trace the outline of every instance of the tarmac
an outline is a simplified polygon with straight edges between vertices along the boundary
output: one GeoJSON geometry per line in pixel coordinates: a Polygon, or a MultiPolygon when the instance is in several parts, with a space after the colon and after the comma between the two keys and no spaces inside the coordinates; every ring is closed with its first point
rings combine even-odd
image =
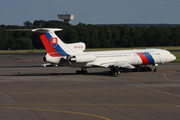
{"type": "Polygon", "coordinates": [[[157,72],[123,72],[119,75],[112,76],[108,75],[109,69],[101,68],[88,68],[88,74],[82,75],[74,73],[80,68],[58,67],[21,67],[25,65],[35,65],[44,63],[42,60],[44,53],[23,53],[21,54],[0,54],[0,119],[3,120],[180,120],[180,63],[167,63],[158,67],[159,71],[157,72]]]}

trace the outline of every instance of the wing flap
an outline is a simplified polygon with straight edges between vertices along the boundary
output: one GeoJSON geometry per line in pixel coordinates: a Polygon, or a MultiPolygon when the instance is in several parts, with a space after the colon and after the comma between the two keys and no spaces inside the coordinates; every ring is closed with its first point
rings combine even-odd
{"type": "Polygon", "coordinates": [[[121,62],[114,62],[102,63],[99,65],[95,65],[98,66],[107,68],[111,66],[115,66],[129,69],[134,69],[135,67],[127,62],[125,61],[121,62]]]}
{"type": "Polygon", "coordinates": [[[128,63],[121,63],[123,64],[119,64],[119,67],[130,69],[134,69],[135,67],[132,65],[128,63]]]}

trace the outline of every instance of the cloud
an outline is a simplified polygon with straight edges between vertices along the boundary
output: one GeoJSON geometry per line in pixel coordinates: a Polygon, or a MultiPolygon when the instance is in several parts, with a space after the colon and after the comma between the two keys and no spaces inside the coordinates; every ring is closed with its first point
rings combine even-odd
{"type": "Polygon", "coordinates": [[[67,6],[71,7],[74,6],[72,7],[77,6],[78,6],[77,2],[76,2],[73,0],[55,0],[57,1],[53,1],[52,4],[55,5],[59,5],[67,7],[67,6]]]}

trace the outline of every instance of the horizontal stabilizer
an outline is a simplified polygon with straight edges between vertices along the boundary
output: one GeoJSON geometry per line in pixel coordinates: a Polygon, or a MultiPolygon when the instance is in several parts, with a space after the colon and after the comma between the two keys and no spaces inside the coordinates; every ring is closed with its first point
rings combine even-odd
{"type": "Polygon", "coordinates": [[[38,28],[36,29],[32,29],[33,32],[44,33],[52,32],[57,31],[62,31],[62,29],[54,28],[38,28]]]}
{"type": "Polygon", "coordinates": [[[45,33],[57,31],[61,31],[63,29],[55,28],[39,28],[35,29],[6,29],[9,31],[30,31],[40,33],[45,33]]]}

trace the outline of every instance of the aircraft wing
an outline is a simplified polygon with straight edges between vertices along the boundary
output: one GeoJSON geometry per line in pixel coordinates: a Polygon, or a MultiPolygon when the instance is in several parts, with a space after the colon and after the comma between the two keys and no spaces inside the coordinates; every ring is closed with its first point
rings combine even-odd
{"type": "Polygon", "coordinates": [[[111,66],[115,66],[129,69],[134,69],[135,67],[127,62],[126,61],[123,61],[119,62],[115,62],[101,63],[100,65],[96,65],[98,66],[107,68],[111,66]]]}

